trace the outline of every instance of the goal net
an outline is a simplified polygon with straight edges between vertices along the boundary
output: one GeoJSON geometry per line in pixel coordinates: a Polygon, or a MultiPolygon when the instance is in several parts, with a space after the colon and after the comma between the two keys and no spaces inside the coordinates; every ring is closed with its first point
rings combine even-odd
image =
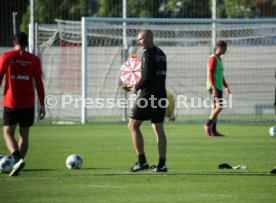
{"type": "Polygon", "coordinates": [[[142,51],[136,44],[138,31],[142,29],[149,29],[153,31],[155,44],[161,48],[167,55],[167,90],[173,93],[175,101],[174,115],[177,121],[201,121],[206,119],[210,111],[210,100],[206,85],[207,62],[212,50],[214,40],[226,40],[228,44],[228,51],[223,58],[224,64],[224,75],[232,93],[231,97],[225,97],[226,106],[221,116],[221,120],[230,121],[274,121],[274,100],[276,52],[276,21],[272,19],[252,20],[194,19],[127,19],[105,18],[83,18],[82,22],[57,20],[57,25],[39,25],[37,33],[38,39],[38,52],[43,64],[46,95],[53,95],[56,99],[56,105],[48,109],[48,120],[56,122],[82,122],[84,117],[86,122],[96,122],[100,121],[111,122],[125,121],[128,116],[133,100],[121,87],[122,83],[119,78],[119,69],[129,55],[135,53],[137,57],[141,57],[142,51]]]}

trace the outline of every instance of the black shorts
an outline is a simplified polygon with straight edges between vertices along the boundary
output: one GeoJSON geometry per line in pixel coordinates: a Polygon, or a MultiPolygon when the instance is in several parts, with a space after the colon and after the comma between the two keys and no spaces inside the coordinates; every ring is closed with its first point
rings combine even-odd
{"type": "Polygon", "coordinates": [[[218,89],[216,89],[217,93],[217,97],[214,97],[212,89],[209,90],[209,91],[211,99],[212,99],[212,101],[214,104],[217,103],[221,106],[223,106],[223,91],[222,91],[218,89]]]}
{"type": "Polygon", "coordinates": [[[14,125],[18,123],[20,127],[30,127],[33,125],[34,119],[34,107],[30,108],[20,109],[16,109],[5,107],[4,106],[3,112],[3,116],[4,126],[9,126],[14,125]]]}
{"type": "Polygon", "coordinates": [[[152,102],[147,99],[143,98],[138,98],[136,101],[134,106],[130,115],[130,118],[137,120],[145,121],[146,120],[151,120],[151,123],[160,123],[164,122],[165,113],[166,111],[166,107],[168,103],[166,100],[166,98],[162,98],[152,102]]]}

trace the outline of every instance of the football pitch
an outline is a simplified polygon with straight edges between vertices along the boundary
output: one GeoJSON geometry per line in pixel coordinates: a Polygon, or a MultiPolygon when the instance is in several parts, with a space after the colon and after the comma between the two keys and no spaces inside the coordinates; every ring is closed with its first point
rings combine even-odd
{"type": "MultiPolygon", "coordinates": [[[[203,132],[202,124],[196,123],[164,123],[168,141],[167,167],[169,171],[165,174],[155,174],[150,170],[137,173],[130,173],[126,171],[137,160],[126,124],[99,124],[77,125],[36,125],[31,129],[30,144],[26,160],[26,167],[19,177],[10,177],[6,174],[0,174],[0,203],[34,203],[113,202],[193,202],[197,203],[220,202],[276,202],[276,175],[270,175],[269,171],[276,166],[276,137],[270,137],[268,133],[269,127],[276,124],[272,123],[221,123],[217,128],[227,136],[223,137],[208,137],[203,132]],[[83,160],[82,170],[70,170],[66,168],[65,163],[66,157],[71,154],[80,154],[83,160]],[[233,166],[241,164],[246,165],[248,169],[218,169],[218,164],[227,163],[233,166]]],[[[158,157],[156,142],[150,124],[146,124],[141,128],[144,135],[146,156],[150,165],[157,164],[158,157]]],[[[0,154],[9,154],[0,135],[0,154]]]]}

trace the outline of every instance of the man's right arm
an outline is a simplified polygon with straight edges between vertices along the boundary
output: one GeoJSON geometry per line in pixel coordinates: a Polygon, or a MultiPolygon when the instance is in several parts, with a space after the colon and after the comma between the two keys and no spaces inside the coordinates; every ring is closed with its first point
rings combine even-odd
{"type": "Polygon", "coordinates": [[[208,64],[209,70],[208,68],[209,74],[209,79],[211,86],[214,96],[216,96],[216,91],[214,79],[214,73],[216,68],[217,60],[216,62],[216,58],[217,57],[213,56],[209,59],[208,64]]]}
{"type": "Polygon", "coordinates": [[[214,80],[214,74],[216,67],[217,62],[215,56],[212,56],[209,60],[208,62],[209,66],[209,71],[208,69],[209,73],[209,79],[212,89],[215,87],[214,80]]]}

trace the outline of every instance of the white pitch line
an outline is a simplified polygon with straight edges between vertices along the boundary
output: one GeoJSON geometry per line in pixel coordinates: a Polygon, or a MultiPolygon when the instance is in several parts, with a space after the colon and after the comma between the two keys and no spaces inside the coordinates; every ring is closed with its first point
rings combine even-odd
{"type": "Polygon", "coordinates": [[[101,185],[85,185],[85,187],[89,186],[87,187],[101,188],[106,188],[117,189],[121,189],[126,187],[122,186],[115,186],[101,185]]]}
{"type": "Polygon", "coordinates": [[[209,196],[223,197],[232,198],[236,196],[231,195],[219,194],[205,193],[183,193],[183,195],[194,195],[209,196]]]}

